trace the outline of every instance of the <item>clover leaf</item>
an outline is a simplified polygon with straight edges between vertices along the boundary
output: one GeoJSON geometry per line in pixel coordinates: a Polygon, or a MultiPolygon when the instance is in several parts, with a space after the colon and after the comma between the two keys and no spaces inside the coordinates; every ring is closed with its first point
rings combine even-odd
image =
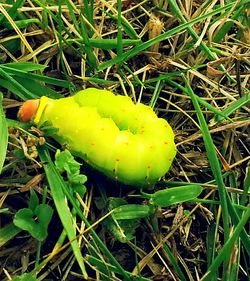
{"type": "Polygon", "coordinates": [[[55,157],[55,165],[56,167],[60,173],[66,172],[68,185],[72,188],[73,191],[79,193],[81,197],[85,194],[86,190],[86,188],[84,184],[87,180],[87,176],[80,174],[80,168],[81,164],[75,160],[70,151],[66,150],[63,151],[57,150],[55,157]]]}
{"type": "Polygon", "coordinates": [[[30,200],[30,208],[24,208],[18,211],[15,215],[13,223],[18,227],[24,230],[29,232],[31,236],[40,241],[42,241],[47,238],[48,232],[47,234],[47,229],[51,219],[52,218],[53,210],[49,205],[45,204],[37,204],[35,207],[35,204],[38,203],[33,194],[33,198],[31,195],[32,200],[30,200]]]}

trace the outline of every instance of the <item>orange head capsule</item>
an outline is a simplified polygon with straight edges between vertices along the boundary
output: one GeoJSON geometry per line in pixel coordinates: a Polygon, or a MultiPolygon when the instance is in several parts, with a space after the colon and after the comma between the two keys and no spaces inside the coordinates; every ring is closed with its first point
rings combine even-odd
{"type": "Polygon", "coordinates": [[[32,121],[34,118],[37,112],[39,105],[39,100],[37,99],[31,99],[33,100],[28,100],[24,102],[22,106],[20,108],[18,114],[18,118],[21,120],[19,121],[27,122],[32,121]]]}

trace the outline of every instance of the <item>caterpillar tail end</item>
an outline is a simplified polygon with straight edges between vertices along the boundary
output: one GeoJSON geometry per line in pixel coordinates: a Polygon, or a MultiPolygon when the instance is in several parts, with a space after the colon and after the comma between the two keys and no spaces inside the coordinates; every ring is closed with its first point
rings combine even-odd
{"type": "Polygon", "coordinates": [[[28,122],[33,121],[36,115],[39,105],[39,99],[31,99],[33,100],[28,100],[24,102],[22,106],[20,108],[18,112],[18,117],[20,121],[24,122],[28,122]]]}

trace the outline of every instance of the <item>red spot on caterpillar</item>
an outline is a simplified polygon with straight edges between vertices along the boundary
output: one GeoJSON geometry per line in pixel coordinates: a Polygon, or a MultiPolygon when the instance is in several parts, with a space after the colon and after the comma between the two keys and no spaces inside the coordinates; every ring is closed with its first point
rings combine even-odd
{"type": "Polygon", "coordinates": [[[21,121],[26,122],[32,121],[35,116],[39,106],[39,100],[32,99],[34,100],[29,100],[25,101],[19,110],[18,115],[18,117],[21,121]]]}
{"type": "Polygon", "coordinates": [[[149,179],[149,172],[151,168],[151,165],[148,165],[147,168],[146,175],[145,179],[149,179]]]}

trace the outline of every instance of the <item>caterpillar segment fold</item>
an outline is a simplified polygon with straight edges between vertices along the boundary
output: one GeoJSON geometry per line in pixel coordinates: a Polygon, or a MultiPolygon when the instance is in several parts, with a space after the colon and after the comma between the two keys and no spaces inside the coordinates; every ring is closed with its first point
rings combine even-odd
{"type": "Polygon", "coordinates": [[[176,147],[174,141],[174,134],[172,129],[166,120],[158,117],[150,107],[143,104],[134,104],[129,97],[118,95],[114,95],[111,91],[89,88],[79,92],[73,96],[55,100],[44,96],[40,98],[39,102],[35,100],[26,101],[20,109],[18,115],[23,122],[32,121],[39,126],[46,121],[50,122],[53,127],[57,129],[55,135],[53,135],[54,139],[62,145],[66,144],[69,150],[74,154],[82,158],[93,167],[113,179],[129,185],[144,186],[155,184],[169,169],[176,154],[176,147]]]}

